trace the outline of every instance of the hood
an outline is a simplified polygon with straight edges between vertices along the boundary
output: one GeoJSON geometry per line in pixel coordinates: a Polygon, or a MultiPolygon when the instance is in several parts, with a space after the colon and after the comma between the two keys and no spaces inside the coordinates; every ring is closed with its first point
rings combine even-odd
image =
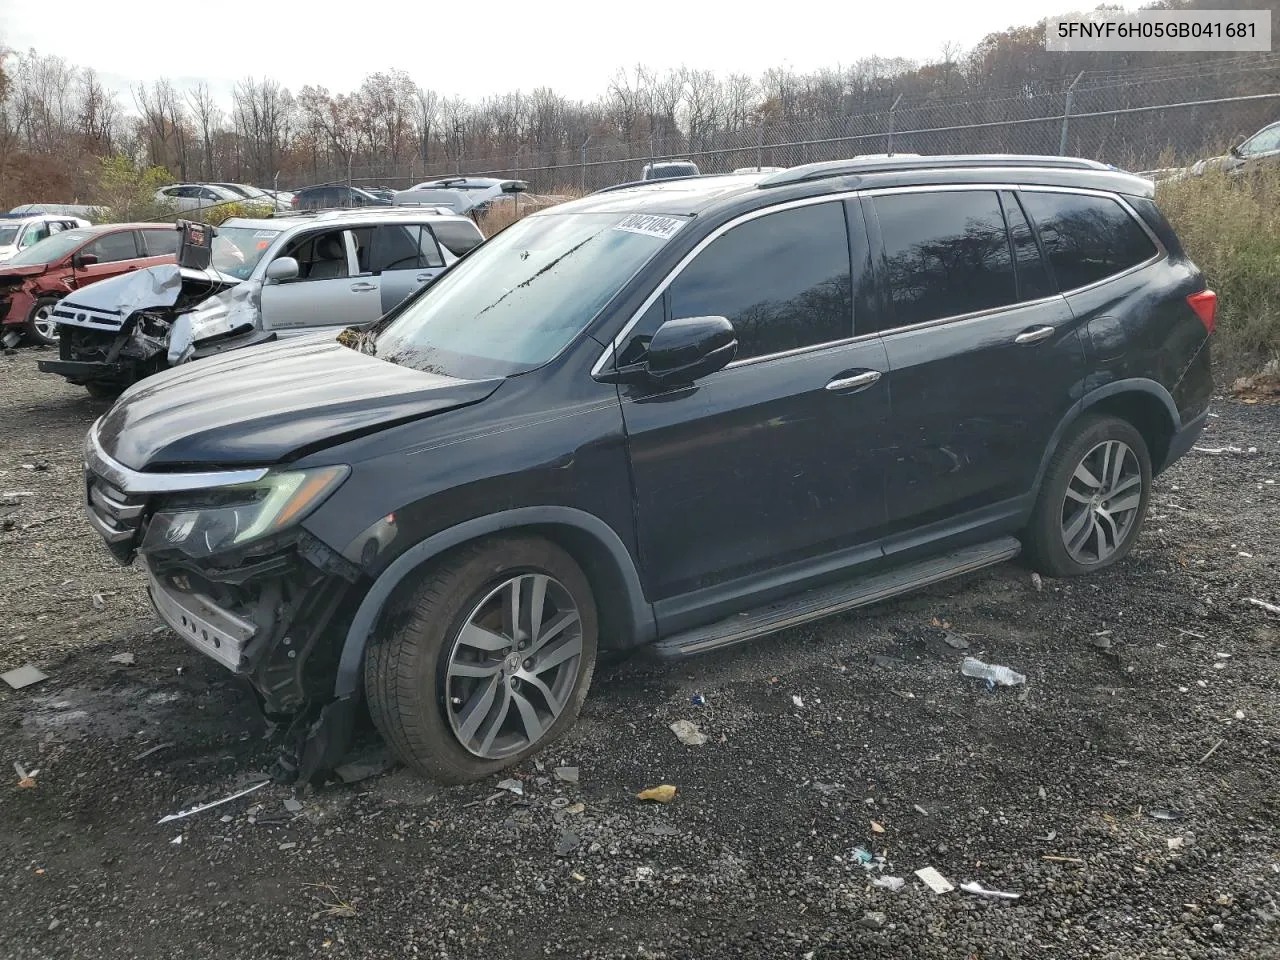
{"type": "Polygon", "coordinates": [[[21,283],[30,277],[39,275],[48,271],[49,266],[44,264],[20,265],[16,266],[5,264],[0,264],[0,286],[13,286],[21,283]]]}
{"type": "Polygon", "coordinates": [[[0,263],[3,263],[13,256],[16,251],[16,247],[13,245],[0,245],[0,263]]]}
{"type": "Polygon", "coordinates": [[[280,344],[242,350],[180,366],[140,382],[127,390],[98,424],[98,439],[106,453],[132,470],[168,470],[192,466],[204,468],[277,464],[385,427],[478,402],[492,394],[502,380],[469,381],[416,371],[361,354],[335,342],[329,334],[293,338],[280,344]]]}
{"type": "Polygon", "coordinates": [[[175,264],[162,264],[113,277],[82,287],[63,299],[65,307],[87,309],[120,316],[122,320],[139,310],[160,308],[174,305],[182,291],[184,280],[202,282],[220,290],[242,282],[237,279],[214,270],[196,270],[179,267],[175,264]]]}

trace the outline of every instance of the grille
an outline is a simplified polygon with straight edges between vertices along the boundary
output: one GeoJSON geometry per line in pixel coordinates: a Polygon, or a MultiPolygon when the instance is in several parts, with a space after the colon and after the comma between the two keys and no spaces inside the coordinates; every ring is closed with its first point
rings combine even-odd
{"type": "Polygon", "coordinates": [[[107,542],[113,553],[120,559],[129,558],[137,547],[136,539],[146,504],[146,497],[142,495],[128,495],[92,471],[86,471],[86,505],[90,521],[107,542]]]}

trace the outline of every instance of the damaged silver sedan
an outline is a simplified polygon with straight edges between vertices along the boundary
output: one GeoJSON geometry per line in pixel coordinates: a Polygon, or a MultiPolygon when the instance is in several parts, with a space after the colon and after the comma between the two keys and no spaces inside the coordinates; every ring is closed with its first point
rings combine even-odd
{"type": "Polygon", "coordinates": [[[196,231],[185,236],[178,262],[140,270],[72,292],[53,308],[60,335],[58,359],[39,361],[40,369],[86,387],[93,396],[109,397],[153,373],[190,361],[290,336],[326,331],[334,335],[346,327],[376,320],[485,239],[472,220],[441,208],[419,207],[410,209],[342,210],[263,219],[233,218],[217,228],[196,224],[177,227],[196,231]]]}

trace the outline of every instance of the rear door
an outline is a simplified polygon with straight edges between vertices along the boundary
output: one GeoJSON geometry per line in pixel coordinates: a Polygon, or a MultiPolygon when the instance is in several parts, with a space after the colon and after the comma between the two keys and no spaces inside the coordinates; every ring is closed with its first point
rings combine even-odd
{"type": "Polygon", "coordinates": [[[881,298],[879,323],[888,357],[895,455],[888,467],[888,514],[894,539],[885,544],[888,551],[957,530],[1002,523],[1028,506],[1042,454],[1055,428],[1076,398],[1085,364],[1079,326],[1066,302],[1051,285],[1040,250],[1014,193],[987,188],[917,188],[874,192],[864,200],[872,230],[881,298]]]}
{"type": "Polygon", "coordinates": [[[142,254],[145,258],[144,266],[148,267],[164,263],[175,262],[179,244],[179,235],[177,230],[171,227],[147,229],[138,232],[143,245],[142,254]]]}
{"type": "Polygon", "coordinates": [[[373,320],[380,316],[377,278],[359,275],[355,245],[349,231],[339,228],[307,234],[290,242],[282,249],[280,256],[291,256],[299,261],[299,275],[296,279],[264,282],[261,295],[263,326],[267,330],[307,332],[325,328],[337,328],[373,320]]]}
{"type": "Polygon", "coordinates": [[[380,315],[389,311],[420,286],[440,273],[444,266],[444,258],[430,229],[424,224],[388,223],[353,231],[357,244],[358,258],[379,284],[380,315]],[[365,241],[369,247],[365,253],[365,241]]]}
{"type": "Polygon", "coordinates": [[[76,283],[81,286],[138,269],[143,264],[137,232],[133,230],[120,230],[102,235],[81,248],[81,253],[96,256],[99,262],[75,270],[76,283]]]}

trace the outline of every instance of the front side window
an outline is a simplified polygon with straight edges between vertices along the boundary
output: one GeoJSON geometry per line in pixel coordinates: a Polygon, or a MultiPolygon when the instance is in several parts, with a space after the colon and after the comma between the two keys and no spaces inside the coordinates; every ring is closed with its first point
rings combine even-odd
{"type": "Polygon", "coordinates": [[[881,328],[906,326],[1011,305],[1017,298],[1008,237],[995,191],[940,191],[883,195],[873,198],[883,243],[884,277],[892,306],[892,319],[881,328]]]}
{"type": "Polygon", "coordinates": [[[1280,150],[1280,124],[1274,124],[1258,132],[1240,147],[1240,154],[1247,156],[1265,153],[1280,150]]]}
{"type": "Polygon", "coordinates": [[[668,290],[671,317],[724,316],[733,324],[739,343],[737,361],[850,338],[853,330],[849,244],[843,207],[838,200],[768,214],[736,226],[710,244],[674,280],[668,290]]]}
{"type": "Polygon", "coordinates": [[[683,225],[686,218],[615,213],[549,213],[530,216],[510,226],[444,273],[438,281],[386,326],[376,330],[360,348],[380,358],[417,369],[468,379],[508,376],[534,369],[552,359],[592,322],[615,295],[683,225]]]}
{"type": "Polygon", "coordinates": [[[1042,244],[1060,289],[1065,292],[1105,279],[1146,261],[1157,254],[1157,250],[1150,238],[1118,201],[1107,197],[1093,195],[1024,190],[1019,193],[1023,206],[1038,230],[1042,244]]]}
{"type": "Polygon", "coordinates": [[[49,226],[47,222],[40,222],[29,226],[23,235],[20,243],[20,247],[28,247],[50,236],[49,226]]]}
{"type": "Polygon", "coordinates": [[[86,247],[84,252],[98,256],[98,262],[103,264],[122,261],[136,258],[138,254],[134,233],[130,231],[120,231],[102,236],[86,247]]]}
{"type": "Polygon", "coordinates": [[[294,257],[299,263],[298,280],[321,280],[346,278],[349,274],[349,269],[344,230],[334,230],[310,235],[289,244],[281,255],[294,257]]]}

